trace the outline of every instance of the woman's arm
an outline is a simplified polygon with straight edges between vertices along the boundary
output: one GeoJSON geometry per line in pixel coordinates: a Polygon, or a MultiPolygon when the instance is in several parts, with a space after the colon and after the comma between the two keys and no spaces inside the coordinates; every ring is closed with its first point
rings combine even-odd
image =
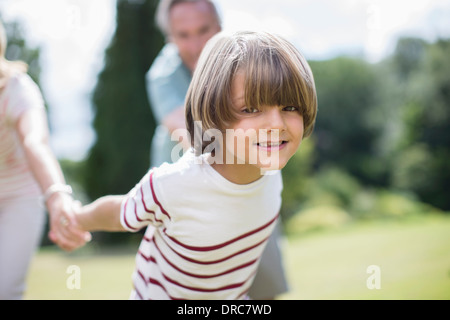
{"type": "Polygon", "coordinates": [[[41,108],[32,108],[21,115],[16,123],[16,130],[26,156],[28,163],[33,174],[43,193],[47,193],[46,205],[50,216],[50,238],[64,250],[70,251],[84,245],[90,235],[77,228],[76,222],[72,208],[72,197],[66,193],[58,191],[49,193],[45,191],[58,190],[57,186],[61,186],[65,185],[65,181],[63,173],[60,166],[49,145],[49,138],[48,125],[45,110],[41,108]],[[68,223],[67,225],[61,223],[65,218],[68,223]]]}

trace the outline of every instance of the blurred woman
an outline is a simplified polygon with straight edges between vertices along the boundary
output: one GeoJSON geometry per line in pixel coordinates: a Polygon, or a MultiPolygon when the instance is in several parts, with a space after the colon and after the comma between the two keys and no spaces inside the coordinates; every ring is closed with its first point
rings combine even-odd
{"type": "Polygon", "coordinates": [[[0,21],[0,300],[9,299],[23,299],[27,272],[33,255],[39,246],[45,222],[46,208],[50,217],[50,238],[63,249],[70,251],[84,244],[88,234],[78,230],[73,218],[71,188],[66,183],[60,166],[49,145],[49,131],[43,99],[38,87],[27,74],[27,65],[22,62],[6,60],[5,55],[7,41],[5,31],[0,21]]]}

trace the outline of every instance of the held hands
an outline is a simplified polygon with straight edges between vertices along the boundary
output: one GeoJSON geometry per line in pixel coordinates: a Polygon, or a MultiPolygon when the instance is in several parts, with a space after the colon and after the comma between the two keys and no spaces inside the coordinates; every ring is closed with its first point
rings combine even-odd
{"type": "Polygon", "coordinates": [[[46,199],[46,204],[49,212],[50,220],[50,227],[49,236],[50,240],[57,244],[60,248],[66,251],[72,251],[81,247],[91,240],[91,234],[81,229],[76,219],[75,214],[76,208],[81,205],[78,201],[74,201],[70,195],[62,192],[56,192],[46,199]]]}

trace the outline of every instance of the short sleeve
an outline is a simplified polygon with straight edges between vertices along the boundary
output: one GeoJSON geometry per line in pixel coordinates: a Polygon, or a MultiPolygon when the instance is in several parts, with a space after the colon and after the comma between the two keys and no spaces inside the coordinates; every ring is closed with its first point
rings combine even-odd
{"type": "Polygon", "coordinates": [[[9,94],[8,106],[7,107],[9,115],[14,122],[20,117],[22,113],[31,109],[36,108],[44,108],[44,102],[40,91],[36,83],[26,74],[22,74],[11,77],[8,90],[9,94]]]}
{"type": "Polygon", "coordinates": [[[147,173],[135,187],[130,191],[122,202],[120,218],[122,226],[127,230],[132,232],[136,232],[150,224],[156,227],[162,226],[166,224],[170,221],[170,214],[164,209],[157,196],[156,187],[157,183],[154,177],[154,170],[152,170],[147,173]]]}

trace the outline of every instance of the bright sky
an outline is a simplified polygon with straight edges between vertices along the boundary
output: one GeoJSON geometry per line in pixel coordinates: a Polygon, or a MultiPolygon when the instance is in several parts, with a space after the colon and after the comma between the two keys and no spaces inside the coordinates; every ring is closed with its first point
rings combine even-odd
{"type": "MultiPolygon", "coordinates": [[[[295,44],[305,55],[307,59],[326,59],[341,54],[349,54],[363,57],[372,62],[378,61],[393,51],[397,36],[416,36],[431,40],[441,37],[450,38],[450,1],[445,0],[270,0],[218,0],[223,16],[224,30],[262,29],[283,35],[295,44]]],[[[52,144],[58,156],[77,160],[83,158],[96,137],[90,125],[92,118],[90,95],[102,66],[104,50],[109,43],[115,27],[115,0],[0,0],[0,13],[5,21],[18,20],[23,24],[29,44],[41,47],[42,89],[50,107],[50,121],[53,129],[52,144]]]]}

